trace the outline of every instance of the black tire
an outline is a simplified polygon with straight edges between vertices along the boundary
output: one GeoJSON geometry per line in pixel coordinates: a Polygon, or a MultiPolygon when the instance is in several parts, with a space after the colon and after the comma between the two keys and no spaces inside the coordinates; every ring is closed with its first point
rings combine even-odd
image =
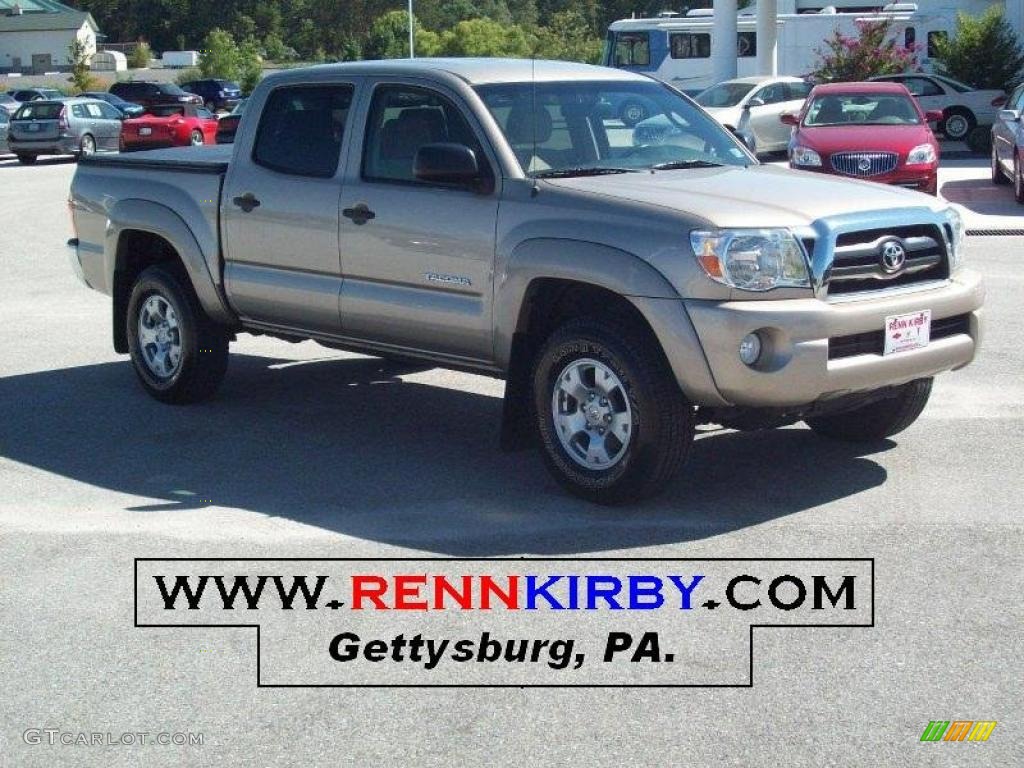
{"type": "Polygon", "coordinates": [[[927,378],[913,381],[901,386],[895,396],[850,411],[807,419],[808,426],[818,434],[834,439],[850,442],[869,442],[881,440],[901,432],[910,426],[921,414],[929,400],[933,379],[927,378]]]}
{"type": "Polygon", "coordinates": [[[622,122],[628,127],[632,127],[648,117],[648,111],[642,103],[634,99],[635,100],[628,100],[621,105],[619,112],[619,116],[622,122]]]}
{"type": "Polygon", "coordinates": [[[977,125],[976,117],[970,110],[960,107],[953,107],[946,111],[944,118],[939,124],[939,128],[947,139],[955,141],[965,141],[977,125]]]}
{"type": "Polygon", "coordinates": [[[199,146],[205,144],[205,137],[203,133],[199,130],[193,130],[190,135],[190,144],[193,146],[199,146]]]}
{"type": "Polygon", "coordinates": [[[1003,172],[997,158],[997,149],[994,141],[993,143],[990,160],[991,166],[991,180],[994,185],[1001,186],[1008,185],[1010,181],[1003,172]]]}
{"type": "Polygon", "coordinates": [[[35,164],[37,160],[37,156],[27,155],[17,155],[18,162],[25,165],[31,165],[35,164]]]}
{"type": "Polygon", "coordinates": [[[88,156],[96,152],[96,143],[94,137],[90,134],[84,134],[80,140],[80,146],[78,156],[79,158],[88,156]]]}
{"type": "Polygon", "coordinates": [[[144,388],[154,398],[165,403],[178,404],[198,402],[209,398],[215,393],[225,375],[228,362],[229,333],[225,328],[213,322],[202,309],[183,268],[176,264],[158,264],[144,270],[133,285],[127,308],[127,333],[131,358],[135,371],[144,388]],[[173,310],[177,320],[177,335],[180,345],[180,361],[173,373],[165,377],[157,376],[147,363],[139,336],[140,316],[144,303],[153,296],[161,297],[173,310]]]}
{"type": "Polygon", "coordinates": [[[693,441],[695,414],[675,380],[656,340],[647,329],[631,318],[584,317],[568,321],[552,333],[538,353],[533,378],[533,408],[545,464],[557,481],[572,494],[599,504],[618,504],[642,499],[659,493],[687,461],[693,441]],[[557,435],[552,402],[558,377],[574,360],[595,359],[617,375],[627,396],[632,419],[628,440],[622,446],[620,459],[606,470],[592,470],[584,467],[571,457],[557,435]]]}

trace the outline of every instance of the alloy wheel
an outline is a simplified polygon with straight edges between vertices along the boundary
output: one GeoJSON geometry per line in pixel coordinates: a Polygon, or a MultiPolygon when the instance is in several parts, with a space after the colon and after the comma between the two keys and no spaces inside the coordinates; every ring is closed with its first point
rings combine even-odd
{"type": "Polygon", "coordinates": [[[149,371],[156,377],[163,380],[171,379],[177,372],[181,362],[182,351],[181,334],[177,314],[168,300],[162,294],[153,294],[144,301],[139,311],[138,324],[138,341],[142,359],[149,371]]]}
{"type": "Polygon", "coordinates": [[[623,383],[615,373],[602,362],[587,357],[571,361],[555,379],[551,402],[551,410],[556,433],[563,448],[576,464],[591,470],[606,470],[616,465],[626,453],[633,431],[632,412],[623,383]]]}

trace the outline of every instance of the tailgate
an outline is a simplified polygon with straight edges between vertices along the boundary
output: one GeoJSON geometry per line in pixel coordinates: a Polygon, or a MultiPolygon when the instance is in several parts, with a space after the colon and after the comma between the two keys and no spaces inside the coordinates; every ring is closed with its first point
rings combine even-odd
{"type": "Polygon", "coordinates": [[[10,135],[12,139],[19,141],[47,140],[51,141],[60,137],[60,125],[58,119],[16,119],[11,122],[10,135]]]}

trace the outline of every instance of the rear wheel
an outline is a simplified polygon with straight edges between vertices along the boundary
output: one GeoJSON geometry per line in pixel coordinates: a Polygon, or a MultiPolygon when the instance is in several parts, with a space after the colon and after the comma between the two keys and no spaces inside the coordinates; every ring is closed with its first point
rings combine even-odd
{"type": "Polygon", "coordinates": [[[93,155],[96,151],[96,145],[94,137],[89,134],[82,135],[80,142],[80,156],[85,157],[93,155]]]}
{"type": "Polygon", "coordinates": [[[19,163],[27,165],[31,165],[36,163],[38,157],[31,155],[16,155],[19,163]]]}
{"type": "Polygon", "coordinates": [[[204,137],[202,132],[198,129],[192,131],[190,138],[190,144],[194,146],[204,145],[204,137]]]}
{"type": "Polygon", "coordinates": [[[657,344],[648,331],[629,318],[610,319],[591,317],[569,320],[550,336],[538,354],[533,383],[534,410],[546,466],[562,486],[576,495],[596,503],[617,504],[641,499],[659,493],[684,464],[692,447],[695,412],[679,388],[657,344]]]}
{"type": "Polygon", "coordinates": [[[1003,172],[999,163],[997,149],[994,142],[991,151],[991,179],[993,184],[998,185],[1007,185],[1010,181],[1003,172]]]}
{"type": "Polygon", "coordinates": [[[834,439],[851,442],[869,442],[884,439],[905,430],[919,417],[929,400],[933,379],[927,378],[913,381],[899,387],[895,396],[850,411],[807,419],[808,426],[817,433],[834,439]]]}
{"type": "Polygon", "coordinates": [[[227,368],[229,336],[226,330],[209,319],[203,311],[184,271],[179,265],[153,265],[142,272],[133,286],[127,309],[127,329],[130,355],[139,380],[150,395],[163,402],[179,404],[201,401],[213,395],[224,377],[227,368]]]}

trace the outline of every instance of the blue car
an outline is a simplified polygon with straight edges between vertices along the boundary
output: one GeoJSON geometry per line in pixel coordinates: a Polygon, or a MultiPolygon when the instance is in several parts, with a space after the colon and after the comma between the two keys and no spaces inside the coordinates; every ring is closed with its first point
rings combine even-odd
{"type": "Polygon", "coordinates": [[[213,112],[220,110],[232,110],[242,98],[240,86],[236,82],[220,79],[202,79],[183,84],[182,89],[201,97],[207,109],[213,112]]]}
{"type": "Polygon", "coordinates": [[[141,105],[129,102],[114,94],[107,92],[84,92],[80,96],[99,100],[103,101],[118,109],[126,118],[133,118],[138,117],[145,113],[145,108],[141,105]]]}

